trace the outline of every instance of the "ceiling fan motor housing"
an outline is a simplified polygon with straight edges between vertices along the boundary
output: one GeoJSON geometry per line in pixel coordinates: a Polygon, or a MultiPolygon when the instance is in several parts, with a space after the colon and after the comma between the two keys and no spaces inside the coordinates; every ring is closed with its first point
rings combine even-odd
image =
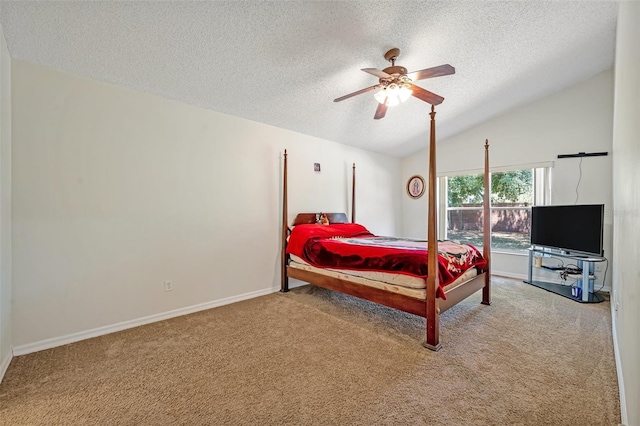
{"type": "Polygon", "coordinates": [[[408,71],[405,67],[400,66],[396,66],[394,65],[383,69],[384,72],[390,75],[395,75],[393,74],[401,75],[405,75],[409,72],[408,71]]]}

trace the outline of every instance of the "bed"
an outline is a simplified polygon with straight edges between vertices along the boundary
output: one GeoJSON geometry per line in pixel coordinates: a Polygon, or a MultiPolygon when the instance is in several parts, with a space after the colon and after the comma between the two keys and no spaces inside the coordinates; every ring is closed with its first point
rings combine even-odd
{"type": "MultiPolygon", "coordinates": [[[[289,291],[289,277],[321,287],[367,300],[426,318],[426,340],[422,345],[433,351],[440,350],[439,316],[448,309],[478,291],[482,290],[482,304],[491,305],[490,268],[491,262],[489,144],[485,140],[483,230],[484,237],[482,255],[470,245],[471,255],[467,251],[468,268],[449,275],[446,268],[450,258],[463,249],[442,247],[445,243],[437,241],[436,171],[435,112],[432,105],[428,190],[428,229],[426,241],[399,239],[390,239],[392,245],[402,245],[404,240],[411,246],[400,246],[400,253],[407,256],[412,249],[418,260],[412,272],[400,271],[393,261],[387,260],[387,269],[378,267],[381,261],[373,260],[362,267],[344,260],[354,258],[352,250],[358,250],[357,245],[368,254],[355,256],[373,258],[371,245],[377,246],[379,237],[373,235],[355,221],[355,163],[353,167],[352,192],[352,209],[350,222],[345,213],[326,213],[330,225],[318,225],[319,213],[299,213],[290,227],[288,221],[287,178],[287,153],[285,149],[283,171],[283,199],[281,273],[281,292],[289,291]],[[333,265],[325,259],[331,250],[335,251],[340,259],[333,265]],[[316,248],[300,247],[305,244],[316,244],[316,248]],[[299,239],[297,234],[302,234],[308,239],[299,239]],[[317,245],[322,240],[327,246],[317,245]]],[[[389,247],[384,246],[381,253],[388,254],[389,247]]]]}

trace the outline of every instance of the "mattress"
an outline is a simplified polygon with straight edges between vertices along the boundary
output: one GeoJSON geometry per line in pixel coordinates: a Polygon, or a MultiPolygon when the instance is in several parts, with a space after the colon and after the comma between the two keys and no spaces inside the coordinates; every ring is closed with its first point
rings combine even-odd
{"type": "MultiPolygon", "coordinates": [[[[376,281],[380,281],[392,285],[398,285],[403,287],[419,289],[424,289],[426,286],[425,281],[423,278],[402,274],[396,274],[388,272],[372,271],[350,270],[327,268],[320,268],[321,270],[325,269],[333,271],[376,281]]],[[[290,257],[294,262],[310,265],[299,257],[291,253],[290,257]]]]}
{"type": "MultiPolygon", "coordinates": [[[[292,254],[289,266],[298,269],[316,273],[341,279],[358,284],[376,288],[422,300],[426,300],[426,280],[421,278],[383,272],[330,269],[317,268],[309,264],[302,259],[292,254]],[[403,285],[410,282],[410,286],[403,285]]],[[[475,267],[468,270],[452,283],[444,287],[445,293],[453,289],[463,283],[477,276],[478,272],[475,267]]]]}

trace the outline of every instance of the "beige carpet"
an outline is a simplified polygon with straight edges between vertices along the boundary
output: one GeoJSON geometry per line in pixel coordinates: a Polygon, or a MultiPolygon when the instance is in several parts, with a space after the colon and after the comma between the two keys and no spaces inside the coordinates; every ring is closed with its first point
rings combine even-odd
{"type": "Polygon", "coordinates": [[[514,280],[494,278],[494,305],[481,306],[478,293],[441,316],[441,351],[436,354],[421,347],[425,320],[349,297],[307,286],[285,294],[278,293],[13,359],[0,388],[0,425],[124,425],[311,424],[576,425],[615,425],[620,421],[617,385],[612,344],[609,304],[583,305],[514,280]]]}

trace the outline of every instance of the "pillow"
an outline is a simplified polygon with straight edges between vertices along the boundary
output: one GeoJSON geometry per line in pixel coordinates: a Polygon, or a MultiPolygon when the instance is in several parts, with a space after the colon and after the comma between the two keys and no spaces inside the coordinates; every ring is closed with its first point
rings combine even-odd
{"type": "Polygon", "coordinates": [[[303,248],[306,242],[311,238],[325,238],[340,237],[347,238],[359,236],[374,236],[365,227],[359,224],[339,224],[330,225],[310,224],[305,224],[297,225],[293,230],[290,236],[287,248],[287,253],[294,254],[304,259],[303,248]]]}

